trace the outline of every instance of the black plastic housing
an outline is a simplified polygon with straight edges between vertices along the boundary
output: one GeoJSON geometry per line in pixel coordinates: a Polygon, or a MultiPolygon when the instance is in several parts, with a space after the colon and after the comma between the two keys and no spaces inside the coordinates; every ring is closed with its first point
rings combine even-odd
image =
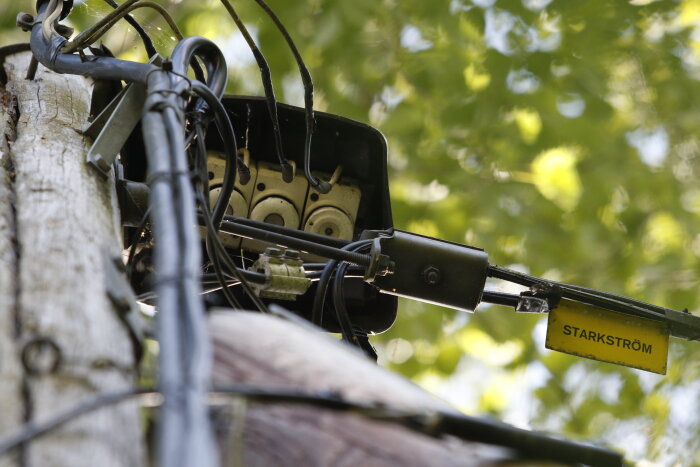
{"type": "MultiPolygon", "coordinates": [[[[362,195],[355,225],[354,239],[358,239],[363,230],[385,230],[393,226],[388,183],[387,164],[387,145],[385,137],[376,129],[368,125],[329,113],[315,112],[316,125],[312,141],[311,170],[331,174],[338,165],[343,165],[343,177],[351,178],[360,188],[362,195]]],[[[247,147],[256,160],[277,163],[271,120],[265,99],[257,96],[224,96],[223,103],[229,114],[235,131],[238,147],[247,147]]],[[[369,332],[382,332],[392,325],[396,316],[397,298],[380,293],[361,279],[347,279],[345,294],[348,309],[352,323],[369,332]]],[[[297,176],[303,176],[303,156],[306,126],[304,108],[278,103],[278,111],[282,137],[284,156],[297,163],[297,176]]],[[[280,305],[310,319],[315,283],[308,292],[294,301],[280,301],[280,305]]],[[[340,330],[328,295],[324,312],[323,326],[333,332],[340,330]]],[[[206,143],[209,150],[223,151],[223,144],[217,132],[210,129],[206,143]]]]}
{"type": "Polygon", "coordinates": [[[447,241],[398,230],[385,233],[378,233],[377,241],[381,244],[381,253],[388,256],[394,263],[394,273],[384,276],[378,276],[373,284],[387,293],[470,312],[480,303],[489,268],[488,255],[481,249],[447,241]]]}

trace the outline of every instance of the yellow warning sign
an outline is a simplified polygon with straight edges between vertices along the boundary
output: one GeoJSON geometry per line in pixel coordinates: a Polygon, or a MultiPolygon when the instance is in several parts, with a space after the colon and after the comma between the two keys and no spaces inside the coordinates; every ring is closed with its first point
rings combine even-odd
{"type": "Polygon", "coordinates": [[[546,347],[550,349],[596,360],[618,364],[662,374],[666,374],[669,333],[665,323],[609,311],[563,299],[557,308],[549,312],[546,347]]]}

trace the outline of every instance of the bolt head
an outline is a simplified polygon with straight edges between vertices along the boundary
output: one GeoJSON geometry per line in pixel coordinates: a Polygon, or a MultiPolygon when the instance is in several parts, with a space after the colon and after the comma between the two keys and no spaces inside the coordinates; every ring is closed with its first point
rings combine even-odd
{"type": "Polygon", "coordinates": [[[436,285],[440,282],[441,278],[441,272],[437,267],[433,266],[429,266],[424,269],[423,274],[423,278],[425,282],[429,285],[436,285]]]}
{"type": "Polygon", "coordinates": [[[268,256],[274,257],[278,257],[282,255],[282,251],[279,248],[269,247],[265,249],[265,254],[268,256]]]}
{"type": "Polygon", "coordinates": [[[288,249],[287,249],[284,256],[287,258],[294,259],[299,259],[300,257],[300,252],[296,250],[288,249]]]}

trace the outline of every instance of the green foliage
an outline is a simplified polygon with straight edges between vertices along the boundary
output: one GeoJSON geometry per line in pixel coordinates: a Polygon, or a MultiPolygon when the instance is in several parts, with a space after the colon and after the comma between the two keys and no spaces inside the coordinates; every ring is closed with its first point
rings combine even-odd
{"type": "MultiPolygon", "coordinates": [[[[495,264],[516,265],[534,274],[624,294],[677,309],[696,311],[700,246],[700,143],[696,135],[700,118],[700,1],[450,0],[373,0],[292,2],[269,0],[296,39],[315,79],[318,108],[379,126],[389,141],[393,206],[397,227],[484,247],[495,264]]],[[[473,413],[490,413],[533,428],[612,443],[634,460],[649,459],[664,464],[699,464],[700,344],[672,343],[668,376],[662,377],[544,350],[542,319],[486,305],[472,316],[413,302],[402,302],[398,322],[389,332],[376,338],[385,365],[410,377],[473,413]]],[[[168,7],[186,33],[208,36],[223,45],[231,61],[230,92],[262,93],[250,55],[235,42],[236,32],[217,0],[175,2],[168,7]]],[[[279,34],[252,1],[234,1],[254,31],[273,71],[279,97],[300,104],[300,82],[291,56],[279,34]]],[[[143,55],[132,31],[123,27],[105,40],[120,55],[135,58],[143,55]]],[[[159,39],[157,44],[166,54],[173,44],[162,22],[149,11],[136,14],[159,39]]],[[[106,11],[97,0],[76,8],[76,24],[82,28],[106,11]]],[[[0,24],[0,43],[18,39],[7,13],[0,24]]],[[[12,2],[17,10],[31,11],[33,1],[12,2]]]]}

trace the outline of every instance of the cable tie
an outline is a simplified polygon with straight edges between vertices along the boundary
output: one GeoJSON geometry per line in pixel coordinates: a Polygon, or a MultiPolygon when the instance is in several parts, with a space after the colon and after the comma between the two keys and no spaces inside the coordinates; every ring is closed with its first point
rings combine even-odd
{"type": "MultiPolygon", "coordinates": [[[[146,80],[147,82],[152,72],[161,72],[171,74],[181,78],[187,83],[188,87],[186,93],[189,95],[193,94],[193,87],[191,78],[186,75],[182,74],[171,69],[164,68],[166,63],[172,63],[170,62],[164,62],[163,67],[159,68],[155,68],[148,71],[146,75],[146,80]]],[[[152,91],[155,93],[164,92],[162,91],[152,91]]],[[[170,92],[177,93],[177,91],[169,90],[170,92]]]]}
{"type": "Polygon", "coordinates": [[[177,177],[184,176],[188,176],[191,180],[199,176],[195,173],[190,171],[160,171],[154,172],[148,175],[146,183],[150,186],[154,183],[161,181],[167,181],[172,183],[177,177]]]}
{"type": "Polygon", "coordinates": [[[49,60],[51,70],[56,68],[56,62],[58,57],[61,53],[61,50],[63,46],[68,40],[62,37],[58,36],[54,36],[52,39],[52,51],[49,60]]]}
{"type": "Polygon", "coordinates": [[[194,281],[199,283],[200,278],[198,273],[197,276],[188,271],[184,270],[179,273],[180,274],[162,276],[158,276],[153,282],[153,288],[154,290],[163,285],[169,285],[178,284],[182,282],[189,281],[194,281]]]}
{"type": "MultiPolygon", "coordinates": [[[[167,108],[171,108],[173,110],[177,113],[181,112],[182,108],[177,106],[174,104],[165,100],[159,100],[149,105],[146,109],[147,112],[161,112],[167,108]]],[[[155,91],[148,94],[149,97],[155,94],[160,94],[162,91],[155,91]]]]}

